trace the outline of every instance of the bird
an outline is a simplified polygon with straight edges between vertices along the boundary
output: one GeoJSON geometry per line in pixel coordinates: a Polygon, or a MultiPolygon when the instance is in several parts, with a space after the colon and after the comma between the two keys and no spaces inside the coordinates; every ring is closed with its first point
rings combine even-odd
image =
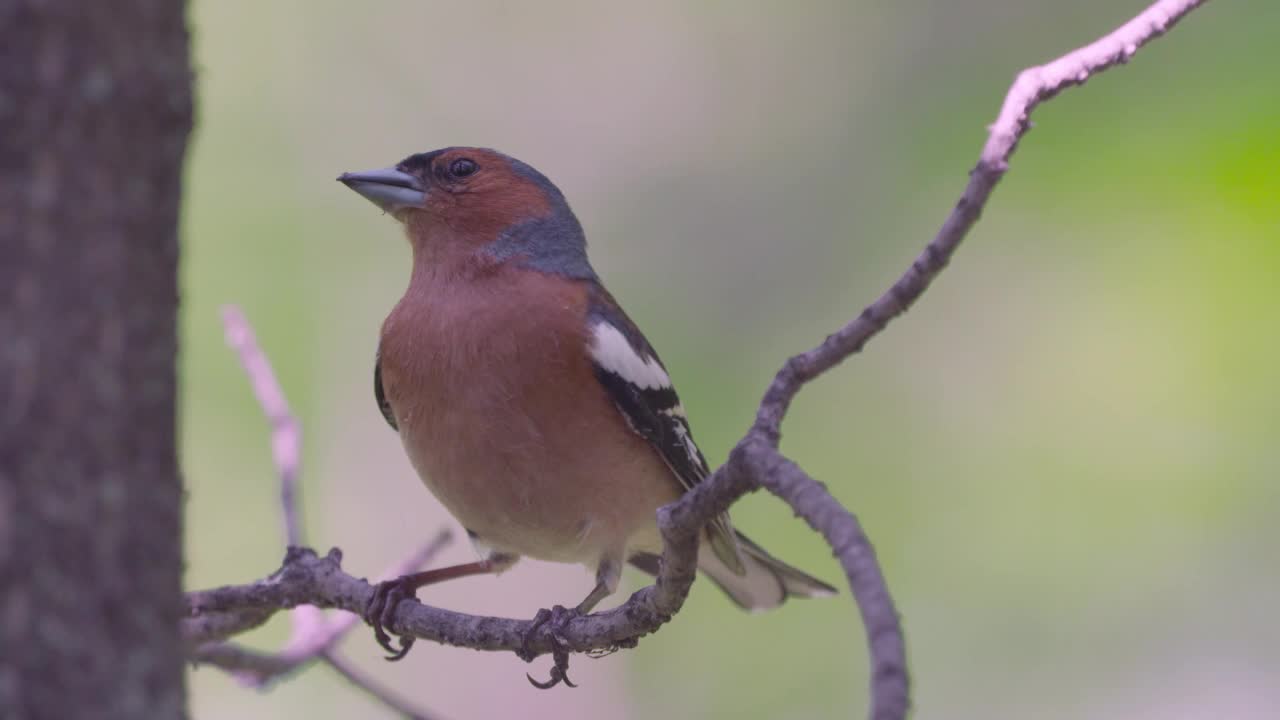
{"type": "MultiPolygon", "coordinates": [[[[387,630],[397,604],[426,585],[458,577],[504,572],[522,557],[584,565],[595,575],[595,586],[568,614],[586,614],[617,589],[624,563],[656,576],[662,547],[655,512],[706,479],[710,468],[692,436],[689,420],[667,370],[650,343],[607,290],[588,259],[585,232],[560,189],[534,167],[491,148],[449,147],[410,155],[392,167],[340,174],[338,180],[395,219],[407,237],[413,258],[407,288],[382,325],[373,371],[373,391],[380,414],[399,436],[410,463],[428,489],[464,528],[479,552],[478,561],[406,575],[378,585],[367,615],[380,645],[396,660],[407,652],[413,638],[402,636],[400,651],[392,648],[387,630]]],[[[834,587],[777,559],[734,528],[726,512],[704,528],[697,567],[743,609],[757,611],[777,607],[790,597],[833,596],[834,587]]]]}

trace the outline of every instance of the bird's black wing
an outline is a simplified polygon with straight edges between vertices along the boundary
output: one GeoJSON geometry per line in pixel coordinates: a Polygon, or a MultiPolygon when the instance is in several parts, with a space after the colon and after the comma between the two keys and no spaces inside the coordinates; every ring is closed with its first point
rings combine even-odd
{"type": "Polygon", "coordinates": [[[398,427],[391,407],[386,397],[382,384],[380,360],[380,355],[375,355],[375,364],[373,378],[375,400],[382,415],[390,427],[394,430],[398,431],[398,427]]]}
{"type": "MultiPolygon", "coordinates": [[[[647,440],[656,450],[684,490],[690,490],[710,473],[707,463],[694,441],[684,409],[664,367],[649,343],[606,291],[597,285],[593,289],[588,316],[590,351],[595,374],[632,430],[647,440]]],[[[745,572],[735,534],[726,512],[708,524],[711,546],[724,562],[736,572],[745,572]]]]}

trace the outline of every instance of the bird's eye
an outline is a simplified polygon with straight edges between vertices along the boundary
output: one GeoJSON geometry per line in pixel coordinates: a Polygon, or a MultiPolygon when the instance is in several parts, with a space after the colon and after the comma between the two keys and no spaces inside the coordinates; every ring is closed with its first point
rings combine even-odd
{"type": "Polygon", "coordinates": [[[460,158],[452,162],[449,166],[449,174],[456,178],[463,178],[472,175],[478,170],[478,166],[473,160],[466,158],[460,158]]]}

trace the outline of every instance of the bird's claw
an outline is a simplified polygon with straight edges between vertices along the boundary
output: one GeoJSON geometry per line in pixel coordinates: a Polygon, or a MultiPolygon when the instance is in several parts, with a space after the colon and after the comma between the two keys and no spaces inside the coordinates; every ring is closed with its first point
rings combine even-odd
{"type": "Polygon", "coordinates": [[[562,683],[571,688],[578,687],[568,678],[569,654],[568,644],[562,634],[563,630],[568,623],[581,614],[578,610],[557,605],[550,609],[540,609],[533,620],[531,626],[524,636],[521,649],[516,654],[527,662],[531,662],[537,655],[529,646],[532,638],[544,625],[550,625],[553,648],[552,652],[553,662],[548,681],[536,681],[530,674],[525,675],[534,687],[546,690],[562,683]]]}
{"type": "Polygon", "coordinates": [[[400,579],[378,583],[366,609],[365,620],[372,626],[377,644],[389,653],[385,660],[396,661],[403,659],[408,653],[416,640],[413,636],[403,635],[398,636],[400,646],[398,650],[391,645],[392,636],[388,632],[388,628],[394,625],[394,613],[401,600],[414,597],[414,592],[406,587],[400,579]]]}
{"type": "Polygon", "coordinates": [[[563,668],[558,660],[551,670],[549,679],[545,681],[539,681],[534,679],[530,674],[526,673],[526,677],[530,683],[536,688],[544,690],[549,689],[563,682],[567,687],[574,688],[579,687],[569,679],[567,675],[567,652],[566,654],[563,668]]]}

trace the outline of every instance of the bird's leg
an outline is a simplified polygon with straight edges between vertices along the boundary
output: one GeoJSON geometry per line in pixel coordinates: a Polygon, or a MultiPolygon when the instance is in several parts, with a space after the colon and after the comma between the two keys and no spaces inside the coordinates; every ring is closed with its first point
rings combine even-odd
{"type": "Polygon", "coordinates": [[[616,592],[620,576],[620,564],[612,562],[602,563],[597,573],[597,583],[590,593],[575,607],[574,612],[580,615],[588,614],[602,600],[616,592]]]}
{"type": "Polygon", "coordinates": [[[499,573],[513,565],[519,556],[494,553],[480,561],[439,568],[402,576],[396,579],[378,583],[366,609],[365,620],[373,627],[377,643],[390,654],[386,659],[390,661],[398,661],[408,653],[415,641],[415,637],[403,635],[399,636],[400,650],[393,649],[387,628],[393,625],[395,610],[402,600],[415,597],[418,588],[448,580],[475,575],[499,573]]]}
{"type": "Polygon", "coordinates": [[[567,676],[569,661],[568,643],[562,636],[563,630],[572,619],[587,614],[602,600],[615,592],[619,583],[621,572],[621,562],[611,557],[604,557],[597,566],[596,585],[583,601],[572,609],[557,605],[549,609],[540,609],[524,637],[524,646],[517,654],[528,663],[537,656],[528,648],[531,638],[545,625],[551,626],[553,664],[548,681],[538,681],[526,674],[530,683],[540,689],[549,689],[562,682],[569,687],[577,687],[567,676]]]}

